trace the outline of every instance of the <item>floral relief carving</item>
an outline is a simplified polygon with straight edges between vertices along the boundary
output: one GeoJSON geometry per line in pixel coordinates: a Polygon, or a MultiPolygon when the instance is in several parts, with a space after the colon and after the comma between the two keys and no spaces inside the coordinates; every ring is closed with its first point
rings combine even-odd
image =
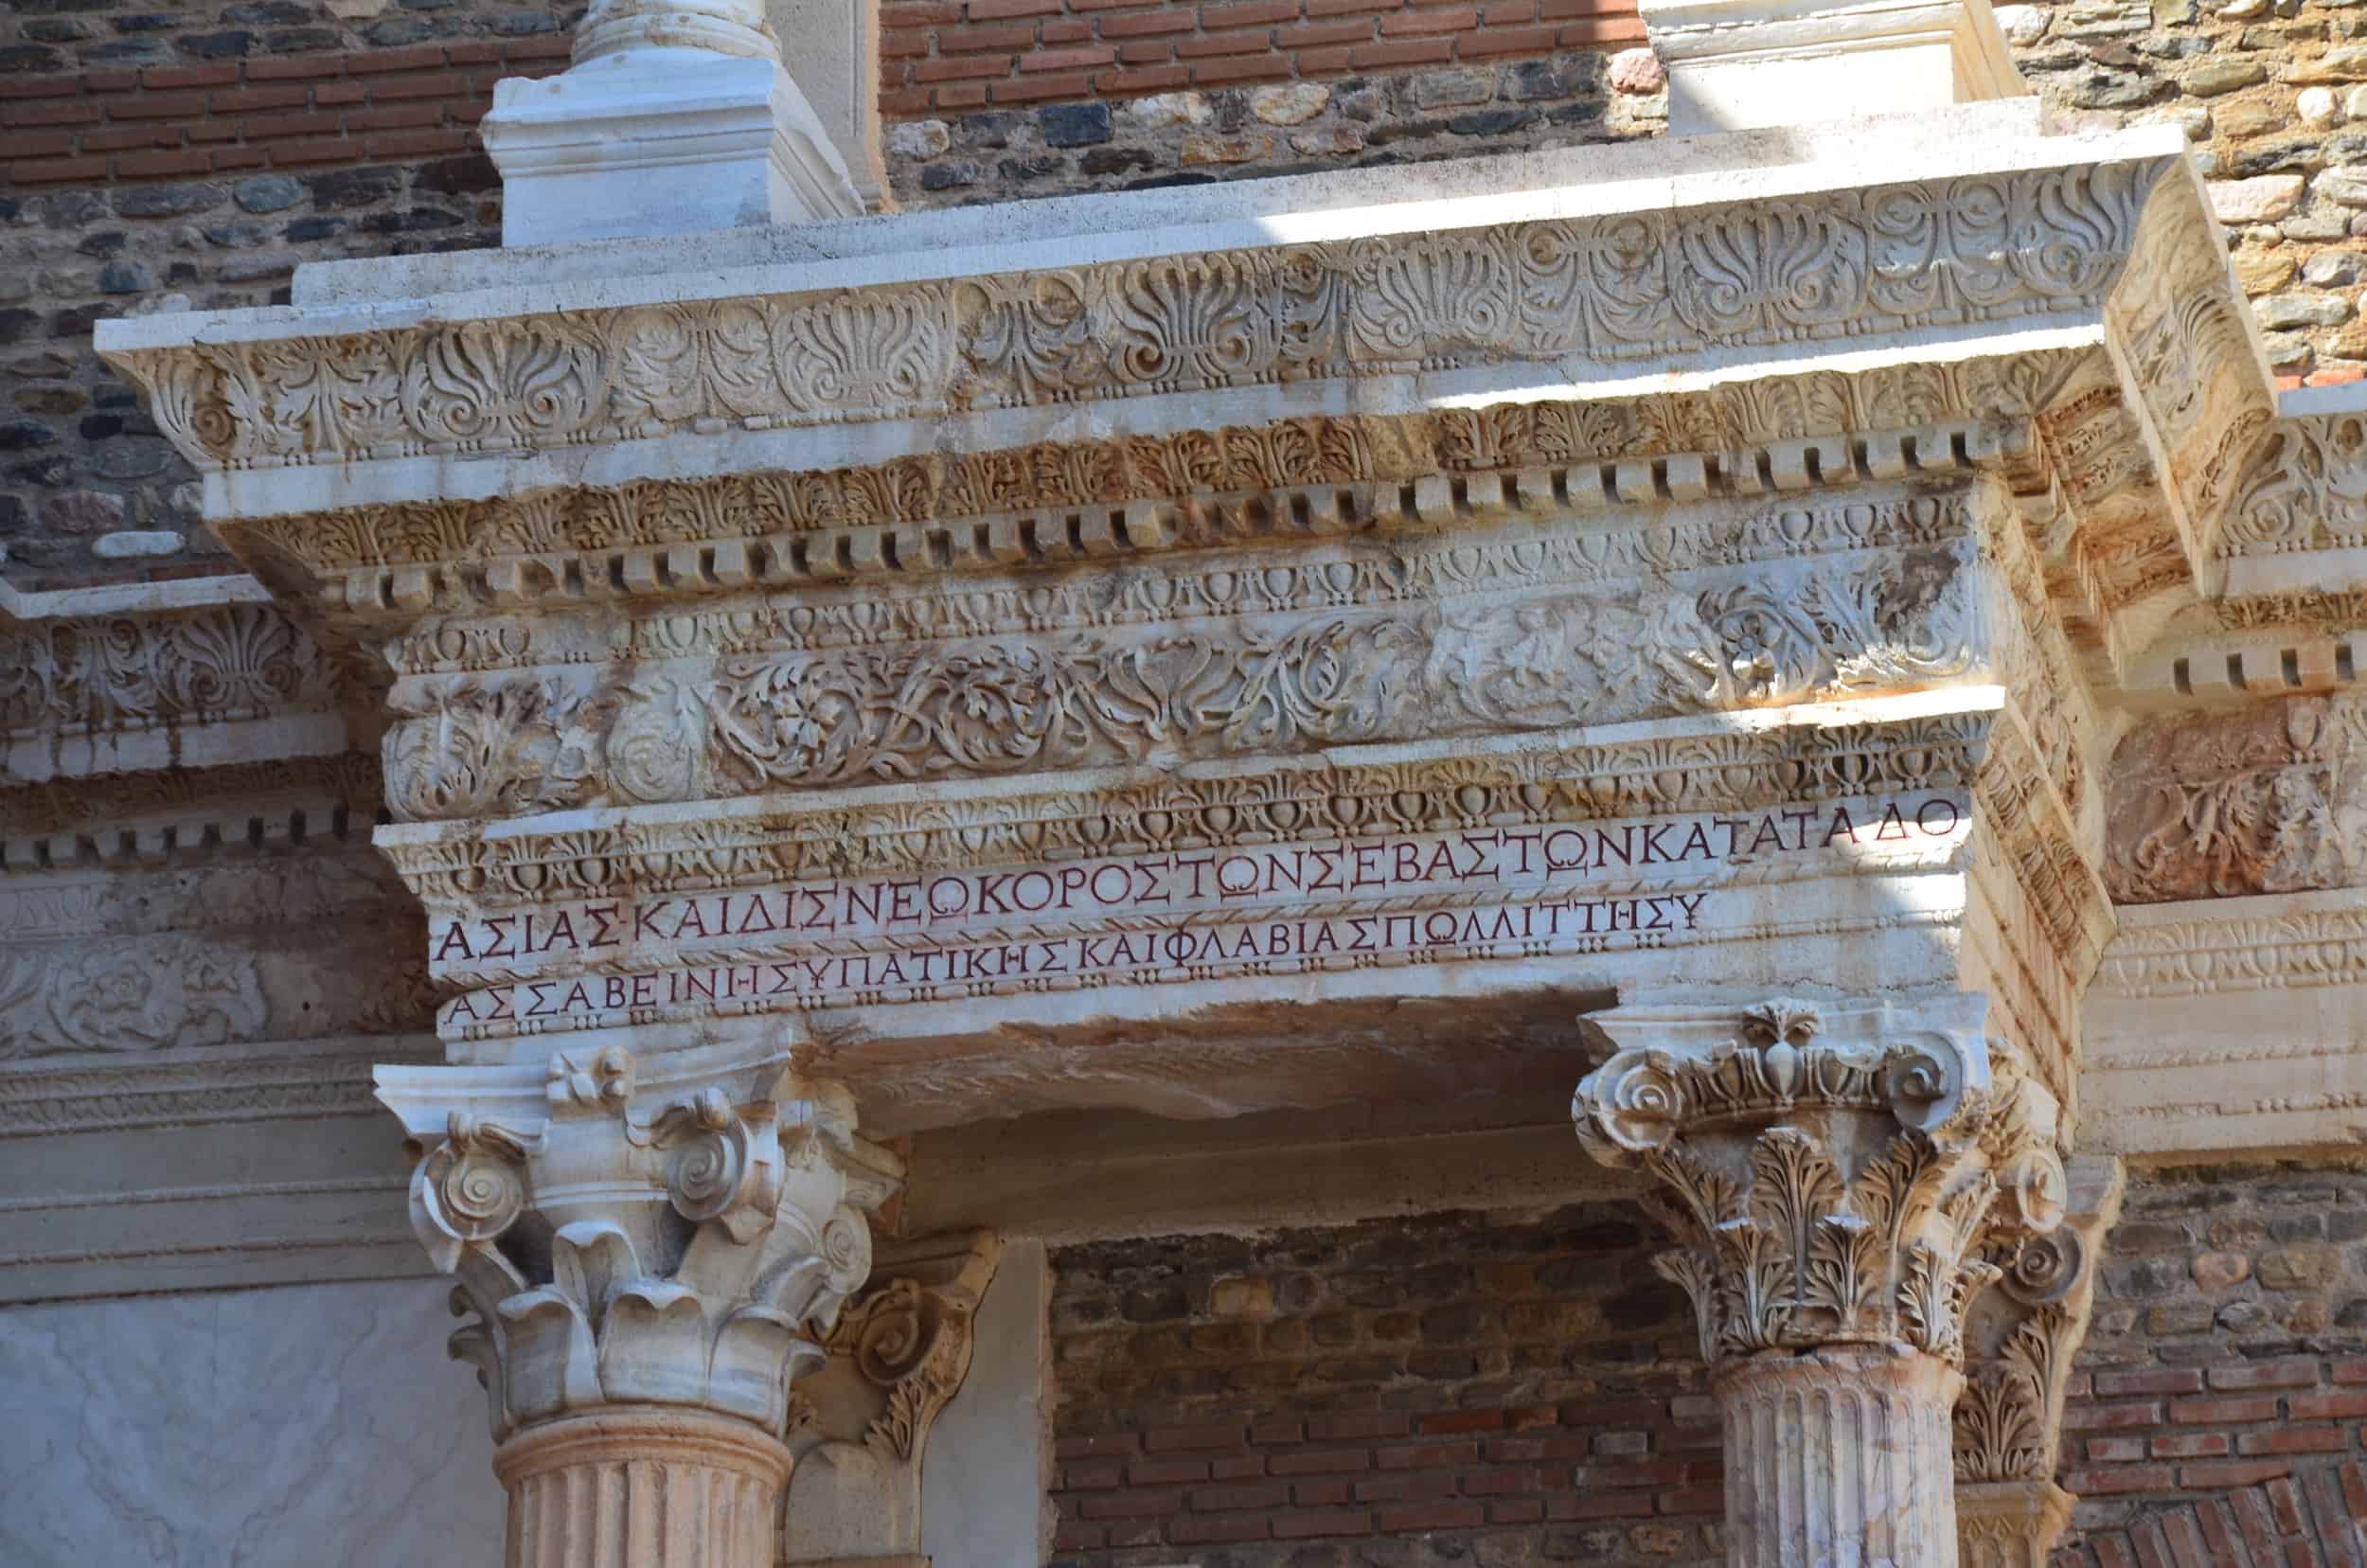
{"type": "Polygon", "coordinates": [[[58,735],[243,718],[329,703],[334,683],[331,662],[309,636],[271,605],[233,605],[185,615],[0,623],[0,735],[58,735]]]}
{"type": "Polygon", "coordinates": [[[2367,543],[2367,418],[2352,414],[2283,418],[2259,440],[2242,472],[2227,523],[2224,547],[2230,555],[2271,554],[2298,550],[2346,548],[2367,543]]]}
{"type": "Polygon", "coordinates": [[[1611,722],[1656,712],[1731,709],[1949,681],[1978,668],[1992,619],[1980,577],[1959,556],[1936,551],[1903,571],[1840,561],[1675,595],[1648,615],[1625,607],[1635,591],[1534,595],[1507,603],[1455,599],[1390,611],[1151,627],[1134,631],[878,645],[642,664],[612,677],[606,667],[563,677],[526,673],[408,681],[398,687],[384,748],[390,805],[411,821],[518,813],[596,801],[679,801],[884,779],[952,777],[1450,734],[1611,722]]]}
{"type": "Polygon", "coordinates": [[[2163,160],[1961,180],[1663,214],[1561,220],[1355,242],[1199,254],[948,283],[881,285],[834,295],[728,300],[409,328],[377,333],[121,352],[118,362],[154,394],[160,425],[201,467],[567,443],[684,428],[726,409],[742,421],[781,424],[1241,385],[1272,380],[1447,367],[1578,353],[1608,364],[1647,361],[1685,345],[1765,345],[1940,322],[2052,312],[2091,298],[2126,257],[2163,160]],[[2008,244],[2005,237],[2041,228],[2047,245],[2008,244]]]}
{"type": "Polygon", "coordinates": [[[2367,867],[2367,698],[2347,694],[2283,698],[2236,710],[2151,721],[2131,733],[2116,750],[2110,784],[2108,880],[2116,899],[2141,902],[2353,885],[2367,867]]]}
{"type": "MultiPolygon", "coordinates": [[[[899,1174],[891,1160],[854,1135],[850,1099],[834,1085],[739,1102],[716,1083],[679,1089],[651,1106],[636,1100],[637,1071],[631,1054],[612,1046],[582,1061],[553,1058],[543,1109],[535,1112],[509,1091],[454,1085],[441,1133],[412,1171],[412,1223],[436,1270],[457,1276],[454,1311],[475,1315],[452,1340],[454,1357],[475,1363],[489,1395],[496,1440],[529,1423],[608,1404],[692,1405],[783,1431],[792,1379],[823,1361],[822,1337],[870,1270],[867,1210],[887,1197],[899,1174]],[[472,1093],[494,1095],[499,1106],[471,1100],[472,1093]]],[[[438,1068],[404,1076],[393,1100],[410,1127],[433,1113],[438,1068]]]]}
{"type": "Polygon", "coordinates": [[[83,1051],[129,1052],[220,1044],[248,1040],[263,1029],[270,1016],[252,953],[176,935],[143,939],[92,940],[0,948],[0,1060],[83,1051]]]}
{"type": "Polygon", "coordinates": [[[1573,1106],[1582,1143],[1605,1163],[1638,1167],[1655,1179],[1659,1205],[1682,1242],[1658,1264],[1694,1301],[1705,1356],[1713,1364],[1771,1349],[1899,1343],[1954,1364],[1963,1361],[1966,1304],[2002,1271],[1983,1255],[1990,1237],[2047,1234],[2059,1222],[2064,1187],[2054,1099],[2014,1055],[1980,1038],[1981,998],[1957,997],[1912,1007],[1834,1007],[1782,997],[1744,1009],[1735,1033],[1717,1042],[1714,1016],[1624,1008],[1600,1020],[1611,1036],[1660,1041],[1623,1047],[1581,1084],[1573,1106]]]}

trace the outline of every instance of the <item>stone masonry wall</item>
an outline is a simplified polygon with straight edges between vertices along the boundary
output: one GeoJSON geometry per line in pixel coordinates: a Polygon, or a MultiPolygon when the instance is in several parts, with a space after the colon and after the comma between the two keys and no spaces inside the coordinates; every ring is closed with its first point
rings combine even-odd
{"type": "MultiPolygon", "coordinates": [[[[1067,1249],[1055,1256],[1056,1568],[1402,1568],[1717,1562],[1722,1550],[1719,1439],[1687,1303],[1648,1268],[1664,1238],[1635,1204],[1609,1201],[1534,1218],[1460,1214],[1254,1238],[1168,1238],[1067,1249]]],[[[2105,1257],[2092,1334],[2073,1375],[2060,1480],[2083,1498],[2056,1568],[2367,1563],[2367,1172],[2248,1167],[2137,1174],[2105,1257]]]]}
{"type": "Polygon", "coordinates": [[[2106,1249],[2091,1332],[2077,1363],[2065,1427],[2062,1484],[2080,1496],[2073,1540],[2057,1558],[2057,1568],[2128,1568],[2137,1563],[2367,1565],[2367,1171],[2287,1167],[2137,1173],[2106,1249]]]}

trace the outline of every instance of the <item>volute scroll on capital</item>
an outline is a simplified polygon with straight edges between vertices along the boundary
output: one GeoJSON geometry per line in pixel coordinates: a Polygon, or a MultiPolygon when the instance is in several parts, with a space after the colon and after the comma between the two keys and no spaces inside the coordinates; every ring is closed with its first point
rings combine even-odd
{"type": "Polygon", "coordinates": [[[2056,1101],[2013,1047],[1984,1035],[1986,998],[1955,993],[1913,1003],[1828,1003],[1779,997],[1735,1011],[1634,1007],[1593,1017],[1589,1027],[1624,1044],[1580,1084],[1573,1107],[1580,1141],[1605,1164],[1644,1168],[1660,1185],[1655,1201],[1683,1242],[1656,1265],[1695,1300],[1706,1360],[1843,1344],[1898,1344],[1957,1363],[1963,1359],[1963,1312],[1971,1295],[2002,1274],[1990,1255],[2056,1231],[2066,1197],[2056,1101]]]}
{"type": "Polygon", "coordinates": [[[613,1046],[550,1057],[537,1105],[526,1068],[381,1069],[381,1095],[422,1142],[443,1100],[441,1137],[415,1165],[410,1190],[413,1225],[437,1271],[457,1275],[454,1310],[476,1316],[451,1339],[454,1357],[475,1362],[490,1396],[496,1439],[530,1423],[610,1405],[688,1405],[743,1419],[777,1435],[787,1428],[791,1381],[824,1360],[823,1339],[871,1272],[869,1213],[895,1190],[902,1172],[894,1155],[856,1136],[852,1098],[841,1085],[808,1083],[783,1069],[761,1093],[734,1092],[748,1072],[669,1073],[658,1095],[640,1095],[642,1069],[629,1050],[613,1046]]]}

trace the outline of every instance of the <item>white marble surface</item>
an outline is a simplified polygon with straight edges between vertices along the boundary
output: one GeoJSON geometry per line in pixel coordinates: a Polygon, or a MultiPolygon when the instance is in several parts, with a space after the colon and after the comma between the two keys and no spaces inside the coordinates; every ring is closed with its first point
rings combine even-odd
{"type": "Polygon", "coordinates": [[[1024,1568],[1044,1561],[1051,1529],[1047,1505],[1051,1466],[1048,1319],[1050,1284],[1046,1248],[1041,1240],[1009,1241],[974,1321],[975,1341],[971,1366],[960,1391],[940,1414],[930,1437],[922,1477],[922,1547],[933,1568],[1024,1568]]]}
{"type": "Polygon", "coordinates": [[[15,1567],[307,1568],[435,1563],[440,1568],[494,1568],[502,1559],[503,1496],[491,1473],[486,1400],[470,1369],[446,1360],[446,1283],[408,1280],[80,1302],[0,1310],[0,1562],[15,1567]]]}

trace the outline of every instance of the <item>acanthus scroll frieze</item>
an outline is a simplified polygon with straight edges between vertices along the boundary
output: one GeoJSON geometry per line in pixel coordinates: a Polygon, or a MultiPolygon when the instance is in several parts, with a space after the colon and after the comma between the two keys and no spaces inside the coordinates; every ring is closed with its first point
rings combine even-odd
{"type": "Polygon", "coordinates": [[[1016,639],[992,637],[475,675],[405,679],[392,694],[398,719],[383,740],[389,803],[405,821],[517,815],[590,805],[688,801],[884,780],[953,778],[1599,723],[1682,713],[1782,706],[1979,679],[1999,656],[2002,593],[1959,544],[1903,560],[1839,558],[1589,592],[1531,592],[1503,602],[1464,596],[1401,609],[1263,616],[1016,639]]]}
{"type": "Polygon", "coordinates": [[[2149,158],[1685,209],[1557,220],[1362,241],[1183,255],[978,278],[436,324],[334,337],[236,337],[222,331],[176,347],[111,348],[112,359],[148,389],[158,423],[200,467],[331,462],[413,454],[533,449],[736,427],[798,426],[1017,406],[1580,356],[1617,365],[1984,319],[1999,322],[2100,306],[2137,237],[2140,217],[2171,161],[2149,158]],[[2025,231],[2049,235],[2043,246],[2014,242],[2025,231]]]}

